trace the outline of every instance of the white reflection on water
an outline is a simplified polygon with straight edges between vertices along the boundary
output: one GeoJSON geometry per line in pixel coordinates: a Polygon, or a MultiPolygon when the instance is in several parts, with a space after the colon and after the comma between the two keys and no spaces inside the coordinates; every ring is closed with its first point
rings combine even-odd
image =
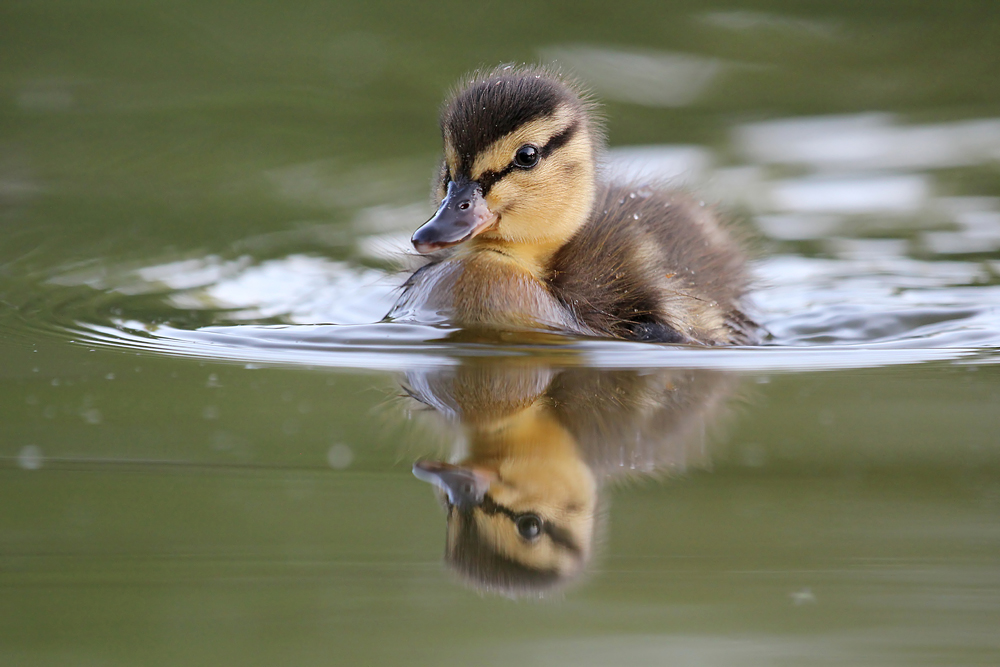
{"type": "Polygon", "coordinates": [[[842,259],[817,259],[785,255],[769,258],[760,264],[760,275],[769,281],[769,287],[754,294],[757,305],[768,315],[764,323],[779,343],[792,345],[861,343],[870,344],[880,342],[930,347],[995,346],[1000,344],[1000,286],[974,285],[989,278],[990,268],[974,262],[924,262],[881,251],[842,259]]]}
{"type": "Polygon", "coordinates": [[[134,269],[110,270],[106,267],[89,270],[79,270],[53,277],[50,282],[63,285],[84,285],[125,295],[164,294],[164,301],[169,307],[182,310],[226,310],[225,319],[234,322],[280,318],[290,323],[313,324],[317,323],[366,324],[381,320],[395,301],[395,291],[404,276],[318,257],[297,254],[256,263],[248,256],[226,261],[215,255],[175,261],[134,269]]]}
{"type": "Polygon", "coordinates": [[[818,345],[807,347],[681,348],[654,344],[619,341],[549,341],[550,345],[506,343],[502,345],[462,344],[446,340],[451,330],[422,326],[393,324],[359,325],[241,326],[213,327],[192,331],[165,326],[149,327],[141,322],[119,321],[114,327],[89,324],[74,332],[82,342],[184,357],[238,361],[259,366],[290,366],[314,368],[345,368],[403,372],[410,370],[431,369],[457,365],[465,356],[543,357],[560,363],[607,369],[691,368],[746,372],[815,371],[890,366],[975,357],[981,352],[975,346],[932,348],[912,344],[818,345]]]}
{"type": "Polygon", "coordinates": [[[708,11],[697,17],[704,23],[711,26],[736,31],[759,31],[766,30],[804,33],[809,37],[835,37],[839,32],[837,26],[830,22],[824,22],[812,19],[805,19],[758,11],[708,11]]]}
{"type": "Polygon", "coordinates": [[[724,67],[721,60],[685,53],[633,49],[629,50],[579,44],[554,46],[542,50],[543,60],[569,66],[571,70],[581,76],[604,98],[654,107],[682,107],[692,104],[711,84],[724,67]]]}
{"type": "Polygon", "coordinates": [[[251,261],[248,256],[234,261],[224,261],[215,255],[207,257],[187,259],[139,268],[135,274],[140,280],[130,286],[124,284],[117,286],[117,289],[131,293],[142,293],[156,290],[156,286],[162,285],[174,290],[181,290],[214,285],[234,275],[250,266],[251,261]]]}
{"type": "Polygon", "coordinates": [[[738,126],[735,130],[734,144],[751,162],[766,164],[801,164],[824,170],[926,169],[982,164],[1000,158],[1000,119],[978,119],[949,123],[918,125],[904,125],[892,114],[869,113],[854,115],[780,119],[738,126]]]}
{"type": "Polygon", "coordinates": [[[760,215],[755,218],[758,227],[767,237],[779,240],[807,240],[820,239],[830,236],[840,228],[843,220],[837,215],[822,215],[780,214],[778,215],[760,215]]]}
{"type": "MultiPolygon", "coordinates": [[[[940,184],[938,170],[961,166],[993,170],[1000,157],[1000,119],[978,119],[958,122],[921,125],[901,125],[896,117],[886,114],[862,114],[850,116],[783,119],[737,126],[733,132],[733,145],[751,164],[714,170],[688,167],[685,178],[727,205],[741,204],[755,213],[760,230],[777,240],[818,240],[852,235],[866,230],[892,231],[904,237],[913,228],[921,230],[918,244],[906,250],[920,249],[938,255],[990,253],[1000,250],[1000,198],[973,196],[940,196],[956,186],[940,184]],[[796,177],[778,176],[792,166],[806,172],[796,177]]],[[[837,255],[846,243],[841,238],[826,244],[829,251],[837,255]]],[[[712,164],[712,156],[710,152],[700,158],[699,165],[712,164]]],[[[645,150],[669,153],[671,146],[645,150]]]]}
{"type": "MultiPolygon", "coordinates": [[[[935,254],[950,255],[1000,251],[1000,206],[996,198],[937,196],[944,188],[937,183],[936,170],[961,166],[990,168],[1000,157],[1000,119],[975,119],[949,123],[905,125],[891,114],[872,113],[843,116],[781,119],[738,126],[733,130],[733,146],[758,169],[754,173],[756,197],[742,197],[742,203],[757,213],[760,229],[771,237],[782,240],[801,240],[848,235],[852,216],[901,218],[895,225],[900,232],[915,227],[936,227],[920,233],[920,248],[935,254]],[[808,172],[796,178],[768,178],[769,171],[795,166],[808,172]]],[[[716,195],[725,200],[728,194],[724,188],[715,188],[716,195]]],[[[842,241],[827,246],[835,254],[842,241]]]]}
{"type": "Polygon", "coordinates": [[[41,468],[44,461],[44,456],[41,448],[36,445],[28,445],[23,447],[18,454],[17,459],[18,466],[27,470],[37,470],[41,468]]]}
{"type": "Polygon", "coordinates": [[[429,203],[423,204],[412,203],[404,206],[378,205],[361,209],[352,220],[352,226],[358,235],[357,248],[362,256],[370,259],[415,269],[416,265],[409,261],[412,257],[412,246],[410,240],[413,231],[433,214],[433,208],[429,203]]]}
{"type": "Polygon", "coordinates": [[[212,307],[235,310],[226,316],[235,320],[251,320],[281,317],[293,322],[307,323],[330,322],[345,324],[363,324],[380,320],[392,305],[397,282],[380,271],[360,268],[320,258],[301,255],[293,255],[282,259],[266,261],[258,265],[247,267],[226,278],[195,291],[182,291],[168,297],[171,305],[180,309],[212,307]]]}
{"type": "MultiPolygon", "coordinates": [[[[667,605],[650,604],[634,622],[659,620],[661,630],[657,633],[625,633],[585,638],[511,639],[482,649],[485,659],[478,663],[489,667],[514,663],[527,667],[546,665],[573,665],[579,667],[614,665],[672,665],[710,667],[738,665],[742,667],[772,667],[776,665],[875,665],[946,664],[929,660],[895,659],[900,656],[973,655],[995,655],[997,647],[996,634],[990,627],[989,614],[956,613],[938,624],[901,619],[893,623],[881,623],[870,629],[847,630],[832,627],[818,637],[793,634],[750,634],[733,638],[707,634],[685,633],[676,629],[685,625],[684,620],[707,613],[703,607],[683,604],[667,605]]],[[[803,617],[801,623],[823,623],[814,619],[815,609],[811,605],[786,614],[803,617]]],[[[892,600],[898,604],[925,603],[936,596],[927,593],[907,595],[905,600],[892,600]]],[[[621,605],[621,615],[635,615],[635,606],[621,605]]],[[[610,614],[606,602],[600,613],[610,614]]],[[[892,607],[897,612],[908,607],[892,607]]]]}
{"type": "Polygon", "coordinates": [[[892,214],[915,213],[926,205],[929,196],[928,177],[920,174],[906,174],[908,175],[842,176],[837,177],[817,176],[773,182],[771,193],[772,207],[778,211],[791,211],[803,213],[892,214]]]}
{"type": "Polygon", "coordinates": [[[610,149],[607,153],[606,175],[612,180],[621,179],[669,183],[676,186],[689,185],[693,186],[706,181],[711,172],[713,157],[711,152],[704,147],[689,145],[661,145],[659,146],[623,146],[610,149]]]}
{"type": "Polygon", "coordinates": [[[1000,251],[1000,197],[950,197],[936,199],[936,206],[946,218],[952,221],[957,229],[952,231],[928,231],[921,235],[922,244],[929,252],[945,255],[1000,251]]]}
{"type": "MultiPolygon", "coordinates": [[[[986,285],[1000,269],[1000,262],[925,261],[905,257],[906,241],[899,239],[837,239],[830,240],[837,258],[813,258],[778,254],[754,265],[759,287],[753,296],[761,324],[773,335],[773,342],[780,345],[825,345],[866,344],[899,348],[930,347],[982,348],[1000,345],[1000,285],[986,285]]],[[[292,325],[326,324],[364,325],[380,321],[392,305],[402,275],[301,254],[254,264],[243,258],[224,263],[216,257],[157,265],[111,279],[76,276],[82,283],[127,294],[148,293],[166,289],[165,303],[180,310],[225,309],[218,321],[234,324],[277,318],[292,325]],[[155,284],[142,282],[155,276],[155,284]]],[[[229,345],[316,345],[340,349],[398,344],[403,347],[441,337],[440,329],[416,327],[417,340],[401,334],[403,328],[353,327],[311,340],[305,328],[275,337],[263,330],[235,329],[229,337],[217,329],[211,342],[229,345]]],[[[127,328],[142,330],[140,323],[127,323],[127,328]]],[[[165,335],[190,338],[175,330],[165,335]]],[[[153,329],[163,335],[168,329],[153,329]]]]}

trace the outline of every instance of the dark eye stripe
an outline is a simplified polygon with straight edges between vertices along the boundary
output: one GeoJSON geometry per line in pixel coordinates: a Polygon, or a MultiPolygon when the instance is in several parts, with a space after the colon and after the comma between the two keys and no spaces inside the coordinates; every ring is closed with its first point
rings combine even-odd
{"type": "Polygon", "coordinates": [[[500,171],[495,171],[489,170],[483,173],[478,180],[480,184],[483,196],[485,197],[493,186],[503,178],[514,170],[515,166],[513,162],[500,171]]]}
{"type": "MultiPolygon", "coordinates": [[[[568,531],[545,520],[542,520],[542,530],[556,544],[565,548],[576,556],[582,555],[582,550],[573,540],[568,531]]],[[[518,513],[498,503],[487,493],[479,507],[486,515],[502,514],[514,522],[524,514],[518,513]]]]}
{"type": "Polygon", "coordinates": [[[506,516],[512,520],[516,520],[520,515],[512,510],[504,506],[499,504],[487,493],[485,493],[480,507],[483,512],[489,515],[502,514],[506,516]]]}
{"type": "Polygon", "coordinates": [[[573,136],[577,132],[579,125],[579,121],[575,121],[558,134],[550,138],[548,142],[541,149],[541,156],[543,159],[566,144],[573,136]]]}
{"type": "Polygon", "coordinates": [[[563,547],[575,555],[582,556],[582,550],[572,539],[569,532],[546,521],[543,524],[543,530],[550,538],[554,543],[563,547]]]}
{"type": "MultiPolygon", "coordinates": [[[[540,150],[540,158],[544,159],[567,143],[579,129],[579,122],[575,121],[550,139],[540,150]]],[[[500,171],[487,170],[477,179],[481,187],[482,195],[485,197],[493,186],[516,168],[516,164],[513,161],[500,171]]]]}

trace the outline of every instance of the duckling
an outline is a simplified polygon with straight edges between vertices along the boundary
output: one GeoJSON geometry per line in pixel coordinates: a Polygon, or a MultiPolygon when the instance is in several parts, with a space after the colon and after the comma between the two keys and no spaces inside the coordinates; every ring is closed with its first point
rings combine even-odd
{"type": "Polygon", "coordinates": [[[627,475],[661,473],[703,463],[702,439],[705,424],[716,417],[733,387],[728,375],[706,371],[665,370],[660,372],[608,371],[587,368],[558,370],[530,361],[512,363],[508,360],[467,360],[460,368],[408,373],[405,385],[408,395],[463,429],[455,462],[423,460],[413,464],[416,477],[436,485],[447,514],[445,562],[473,587],[512,596],[543,594],[578,579],[591,558],[600,523],[600,488],[609,481],[627,475]]]}
{"type": "Polygon", "coordinates": [[[463,327],[546,329],[576,334],[634,340],[712,345],[754,342],[756,326],[744,311],[749,277],[744,253],[712,212],[683,194],[640,183],[610,183],[600,179],[598,163],[604,139],[591,102],[574,84],[544,67],[503,67],[473,75],[446,103],[440,120],[445,152],[435,187],[436,213],[412,235],[412,246],[428,260],[408,278],[388,320],[447,322],[463,327]]]}

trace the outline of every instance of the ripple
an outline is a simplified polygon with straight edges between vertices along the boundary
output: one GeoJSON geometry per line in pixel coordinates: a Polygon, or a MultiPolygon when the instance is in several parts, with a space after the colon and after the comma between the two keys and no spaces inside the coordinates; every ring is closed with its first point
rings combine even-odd
{"type": "Polygon", "coordinates": [[[756,301],[765,315],[763,320],[775,343],[783,345],[887,345],[899,348],[942,348],[955,347],[994,348],[1000,346],[1000,286],[988,283],[995,278],[995,269],[988,264],[971,262],[930,262],[901,257],[881,256],[871,257],[860,254],[853,259],[814,259],[790,256],[778,256],[761,263],[759,273],[771,286],[756,292],[756,301]]]}
{"type": "Polygon", "coordinates": [[[284,366],[329,367],[394,371],[455,365],[468,356],[531,357],[564,366],[583,366],[608,369],[697,368],[736,371],[796,371],[875,367],[977,357],[982,350],[972,347],[939,348],[833,345],[802,347],[767,346],[732,348],[701,348],[620,341],[577,339],[556,334],[508,333],[499,341],[464,335],[459,330],[407,324],[254,326],[242,325],[186,330],[158,326],[154,331],[133,328],[140,323],[122,323],[116,327],[81,324],[75,333],[81,344],[118,347],[170,355],[241,362],[249,366],[284,366]]]}
{"type": "Polygon", "coordinates": [[[780,254],[756,264],[760,287],[754,295],[760,320],[770,334],[766,346],[710,349],[590,339],[539,332],[476,333],[447,327],[400,323],[377,323],[392,306],[400,275],[300,253],[258,262],[248,257],[225,259],[212,255],[130,267],[76,267],[55,273],[26,291],[14,321],[8,317],[3,328],[26,339],[42,334],[69,338],[76,343],[195,358],[209,358],[255,365],[285,365],[396,370],[456,364],[465,356],[543,356],[561,364],[614,368],[674,367],[780,371],[851,368],[977,358],[1000,347],[1000,286],[995,284],[996,267],[985,262],[927,261],[892,255],[851,251],[834,260],[780,254]]]}

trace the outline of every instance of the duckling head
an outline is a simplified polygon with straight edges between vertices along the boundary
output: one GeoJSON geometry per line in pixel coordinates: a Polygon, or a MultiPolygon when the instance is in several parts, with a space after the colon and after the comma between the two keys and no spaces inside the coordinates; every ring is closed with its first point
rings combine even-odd
{"type": "Polygon", "coordinates": [[[590,556],[595,522],[596,486],[593,476],[585,465],[553,468],[528,459],[509,459],[499,462],[455,465],[434,461],[418,461],[413,468],[416,476],[437,486],[448,514],[445,560],[466,581],[477,588],[511,595],[540,594],[574,578],[582,572],[590,556]]]}
{"type": "Polygon", "coordinates": [[[444,156],[436,186],[436,197],[441,203],[435,215],[415,232],[411,240],[418,252],[428,253],[475,239],[469,246],[490,248],[512,256],[522,253],[530,260],[552,253],[568,240],[587,219],[595,198],[595,162],[601,134],[593,115],[593,105],[568,82],[544,68],[507,66],[473,75],[446,103],[441,118],[444,156]]]}

